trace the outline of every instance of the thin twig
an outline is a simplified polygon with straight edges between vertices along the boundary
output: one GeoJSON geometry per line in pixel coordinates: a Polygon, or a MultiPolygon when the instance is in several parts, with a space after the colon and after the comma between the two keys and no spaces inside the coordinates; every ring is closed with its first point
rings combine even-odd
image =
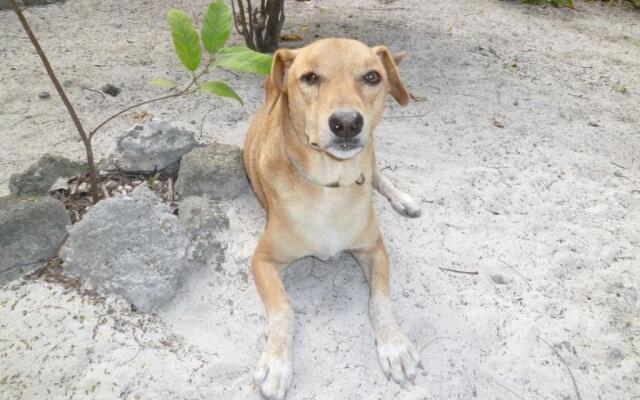
{"type": "Polygon", "coordinates": [[[215,111],[215,108],[212,108],[203,116],[201,120],[199,136],[199,140],[202,140],[203,136],[203,126],[206,119],[210,114],[211,112],[215,111]]]}
{"type": "Polygon", "coordinates": [[[170,176],[167,182],[167,187],[168,199],[171,203],[172,202],[175,200],[174,195],[173,182],[171,177],[170,176]]]}
{"type": "Polygon", "coordinates": [[[512,270],[522,278],[528,286],[529,290],[533,290],[533,289],[527,278],[523,277],[525,276],[519,272],[516,268],[511,265],[500,259],[497,260],[512,270]]]}
{"type": "Polygon", "coordinates": [[[390,116],[386,116],[382,118],[386,119],[405,118],[410,118],[421,117],[427,115],[427,113],[424,113],[420,114],[414,114],[404,115],[390,116]]]}
{"type": "Polygon", "coordinates": [[[617,167],[627,170],[628,170],[630,169],[614,162],[610,161],[611,164],[617,167]]]}
{"type": "Polygon", "coordinates": [[[99,198],[97,184],[97,173],[94,161],[90,135],[87,135],[77,114],[73,106],[68,98],[40,44],[26,19],[15,0],[10,0],[10,4],[17,15],[23,27],[40,58],[57,92],[61,98],[81,138],[85,148],[90,178],[92,200],[94,204],[98,202],[99,198]]]}
{"type": "Polygon", "coordinates": [[[104,94],[100,91],[93,89],[83,85],[80,86],[80,87],[85,90],[93,92],[101,96],[102,99],[101,102],[105,100],[106,98],[104,94]]]}
{"type": "Polygon", "coordinates": [[[476,271],[466,271],[453,269],[441,267],[439,267],[440,270],[445,271],[457,273],[473,275],[476,275],[480,272],[476,271]]]}
{"type": "Polygon", "coordinates": [[[491,379],[493,382],[495,384],[506,390],[517,397],[522,400],[525,398],[513,390],[506,386],[502,384],[493,378],[491,376],[491,379]]]}
{"type": "Polygon", "coordinates": [[[563,356],[550,344],[544,339],[542,337],[538,336],[538,338],[546,344],[560,360],[568,371],[572,381],[576,394],[578,400],[581,400],[581,395],[578,388],[575,378],[572,372],[563,356]]]}
{"type": "Polygon", "coordinates": [[[546,186],[546,190],[549,190],[553,184],[554,184],[560,180],[558,179],[556,179],[554,180],[547,185],[546,186]]]}
{"type": "Polygon", "coordinates": [[[164,100],[171,98],[177,97],[195,92],[195,90],[188,92],[185,90],[165,96],[141,102],[126,108],[114,114],[105,120],[92,130],[89,137],[93,138],[97,131],[107,124],[109,122],[121,115],[135,108],[148,104],[159,101],[164,100]]]}

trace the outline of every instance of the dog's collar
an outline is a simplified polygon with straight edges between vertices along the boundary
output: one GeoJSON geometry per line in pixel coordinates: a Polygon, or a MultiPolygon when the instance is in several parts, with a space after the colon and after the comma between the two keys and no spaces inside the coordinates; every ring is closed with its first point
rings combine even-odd
{"type": "Polygon", "coordinates": [[[293,158],[289,153],[289,152],[285,150],[287,157],[298,173],[308,181],[318,186],[330,188],[334,188],[345,187],[350,186],[354,184],[361,185],[365,182],[365,177],[363,173],[352,183],[347,185],[342,185],[337,181],[332,183],[326,184],[319,181],[305,171],[298,161],[293,158]]]}

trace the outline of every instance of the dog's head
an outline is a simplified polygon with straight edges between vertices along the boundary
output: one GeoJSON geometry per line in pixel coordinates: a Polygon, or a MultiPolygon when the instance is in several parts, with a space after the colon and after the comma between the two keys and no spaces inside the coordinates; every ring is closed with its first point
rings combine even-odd
{"type": "Polygon", "coordinates": [[[304,134],[309,145],[339,159],[351,158],[360,152],[371,139],[373,129],[379,122],[383,112],[386,94],[390,93],[400,105],[407,105],[409,96],[399,77],[397,66],[403,55],[392,56],[385,46],[371,48],[356,40],[344,39],[323,39],[298,50],[280,49],[275,53],[270,77],[267,83],[267,98],[275,102],[282,93],[287,96],[291,121],[295,130],[304,134]]]}

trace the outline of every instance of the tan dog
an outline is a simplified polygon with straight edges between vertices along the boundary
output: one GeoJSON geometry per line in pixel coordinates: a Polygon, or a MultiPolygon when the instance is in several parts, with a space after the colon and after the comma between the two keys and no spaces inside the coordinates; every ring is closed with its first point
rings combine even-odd
{"type": "Polygon", "coordinates": [[[294,313],[279,273],[296,260],[309,255],[326,261],[342,252],[350,252],[362,266],[371,290],[369,312],[375,334],[380,364],[386,376],[403,385],[415,379],[419,358],[413,344],[399,329],[391,310],[388,258],[372,205],[372,187],[388,198],[396,210],[408,216],[418,216],[420,212],[415,202],[379,174],[374,158],[373,130],[382,117],[386,94],[390,93],[401,106],[408,103],[408,92],[401,83],[394,58],[384,46],[370,48],[359,41],[344,39],[324,39],[298,50],[279,49],[275,54],[271,74],[265,83],[266,101],[251,124],[244,146],[244,163],[255,194],[267,213],[267,224],[252,258],[253,275],[268,317],[266,347],[258,363],[255,379],[266,399],[283,399],[291,381],[294,313]]]}

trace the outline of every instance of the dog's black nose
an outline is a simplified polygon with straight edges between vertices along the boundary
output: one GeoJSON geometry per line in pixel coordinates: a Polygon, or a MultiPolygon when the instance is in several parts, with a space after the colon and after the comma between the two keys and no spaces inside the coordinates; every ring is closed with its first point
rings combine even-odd
{"type": "Polygon", "coordinates": [[[347,138],[353,137],[360,133],[363,127],[364,121],[362,115],[358,112],[350,111],[352,112],[335,112],[329,119],[330,130],[338,137],[347,138]]]}

